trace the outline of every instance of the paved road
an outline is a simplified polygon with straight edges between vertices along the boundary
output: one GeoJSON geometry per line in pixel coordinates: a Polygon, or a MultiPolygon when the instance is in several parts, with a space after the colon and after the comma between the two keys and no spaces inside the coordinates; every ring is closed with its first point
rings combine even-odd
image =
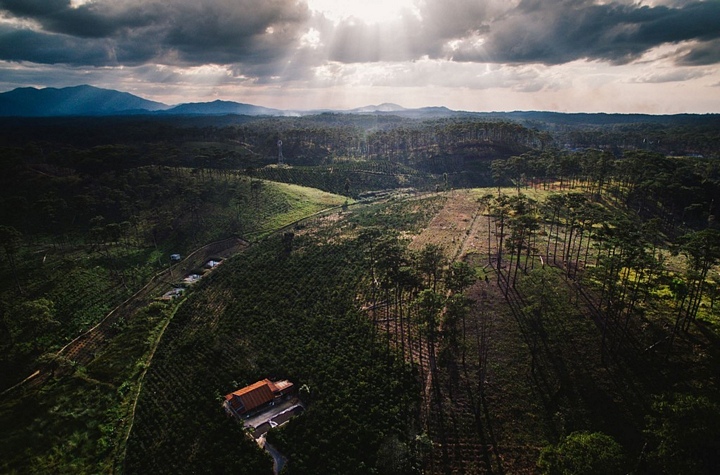
{"type": "Polygon", "coordinates": [[[273,466],[274,474],[277,475],[280,473],[284,466],[287,461],[287,459],[270,444],[265,441],[264,446],[265,450],[272,456],[273,460],[273,466]]]}
{"type": "Polygon", "coordinates": [[[282,412],[298,404],[298,399],[290,399],[292,400],[284,401],[253,416],[243,421],[245,426],[255,428],[269,421],[282,412]]]}

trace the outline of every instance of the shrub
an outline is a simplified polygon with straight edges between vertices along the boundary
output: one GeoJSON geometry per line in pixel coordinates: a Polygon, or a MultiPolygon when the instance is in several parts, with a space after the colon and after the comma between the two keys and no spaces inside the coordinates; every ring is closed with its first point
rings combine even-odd
{"type": "Polygon", "coordinates": [[[625,461],[622,448],[611,436],[598,432],[579,431],[571,433],[556,445],[548,446],[542,450],[537,464],[543,474],[548,475],[610,475],[627,473],[624,469],[625,461]]]}

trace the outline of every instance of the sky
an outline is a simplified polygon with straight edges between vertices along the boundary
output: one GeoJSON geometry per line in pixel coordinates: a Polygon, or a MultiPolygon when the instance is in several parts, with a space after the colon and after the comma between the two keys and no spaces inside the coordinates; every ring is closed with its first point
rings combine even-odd
{"type": "Polygon", "coordinates": [[[283,109],[346,109],[387,102],[409,107],[439,106],[471,111],[549,110],[562,112],[679,113],[720,113],[720,0],[169,0],[0,0],[0,92],[20,87],[61,87],[85,84],[124,91],[168,104],[228,100],[283,109]]]}

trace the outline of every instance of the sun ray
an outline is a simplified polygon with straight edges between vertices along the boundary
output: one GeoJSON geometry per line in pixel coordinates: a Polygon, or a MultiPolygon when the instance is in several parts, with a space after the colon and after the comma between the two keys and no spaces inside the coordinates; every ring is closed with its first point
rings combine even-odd
{"type": "Polygon", "coordinates": [[[353,18],[368,24],[373,24],[389,22],[397,20],[408,14],[415,15],[419,15],[415,0],[393,0],[391,3],[386,0],[307,0],[308,5],[311,10],[322,14],[332,21],[337,22],[353,18]]]}

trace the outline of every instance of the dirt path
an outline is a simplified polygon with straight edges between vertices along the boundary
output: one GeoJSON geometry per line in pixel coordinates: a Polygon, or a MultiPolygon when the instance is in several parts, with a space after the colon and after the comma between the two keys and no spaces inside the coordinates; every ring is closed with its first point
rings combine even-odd
{"type": "Polygon", "coordinates": [[[479,206],[473,192],[469,190],[459,190],[451,192],[445,205],[435,216],[421,233],[413,237],[409,246],[410,250],[418,250],[430,244],[438,245],[445,250],[446,257],[452,258],[456,255],[471,231],[479,206]]]}
{"type": "MultiPolygon", "coordinates": [[[[142,288],[107,314],[101,321],[91,328],[71,341],[57,352],[56,356],[83,366],[89,364],[102,349],[106,346],[108,341],[117,333],[116,324],[123,319],[127,322],[131,320],[138,310],[145,306],[155,298],[170,290],[174,287],[173,283],[179,281],[187,271],[200,268],[211,258],[227,258],[246,248],[250,243],[234,237],[204,245],[194,251],[181,261],[156,275],[142,288]]],[[[3,394],[22,386],[36,387],[42,384],[50,374],[46,369],[41,368],[20,383],[7,390],[3,394]]]]}
{"type": "Polygon", "coordinates": [[[173,288],[173,283],[178,281],[188,272],[200,268],[212,257],[228,258],[248,246],[248,242],[235,238],[230,238],[206,245],[194,251],[183,260],[164,271],[154,276],[145,286],[124,302],[110,312],[103,320],[83,334],[79,336],[62,348],[57,354],[82,365],[87,365],[103,347],[109,337],[113,336],[115,332],[113,325],[121,319],[130,320],[140,308],[148,304],[152,299],[173,288]]]}
{"type": "Polygon", "coordinates": [[[121,464],[124,462],[127,445],[133,426],[139,398],[142,391],[143,383],[157,349],[169,324],[182,304],[182,301],[172,310],[172,314],[167,318],[152,347],[144,362],[144,369],[138,378],[132,401],[131,409],[126,418],[128,420],[126,429],[122,429],[126,432],[122,439],[122,443],[118,448],[116,454],[116,459],[121,464]],[[121,456],[117,456],[118,452],[121,456]]]}
{"type": "Polygon", "coordinates": [[[282,470],[287,462],[287,459],[273,446],[265,440],[264,434],[261,438],[262,441],[261,446],[263,448],[270,454],[273,460],[273,471],[275,475],[279,475],[282,470]]]}
{"type": "MultiPolygon", "coordinates": [[[[485,394],[495,396],[494,391],[485,391],[488,352],[495,358],[495,340],[499,338],[497,326],[513,323],[504,312],[504,299],[493,278],[492,282],[478,281],[468,293],[476,302],[462,329],[466,356],[439,364],[434,376],[428,369],[423,380],[422,396],[423,422],[433,442],[433,449],[426,468],[427,473],[503,473],[508,469],[522,471],[527,468],[527,460],[536,456],[536,450],[527,449],[531,455],[527,457],[516,454],[501,438],[503,428],[493,423],[488,412],[493,399],[486,399],[485,394]],[[511,454],[512,460],[504,461],[504,454],[511,454]]],[[[431,221],[425,230],[413,239],[410,248],[418,250],[431,243],[443,248],[446,257],[451,261],[463,260],[471,256],[471,266],[483,265],[494,250],[495,239],[488,240],[488,232],[492,236],[492,227],[488,227],[489,220],[477,199],[477,194],[470,190],[453,191],[446,204],[431,221]]]]}

